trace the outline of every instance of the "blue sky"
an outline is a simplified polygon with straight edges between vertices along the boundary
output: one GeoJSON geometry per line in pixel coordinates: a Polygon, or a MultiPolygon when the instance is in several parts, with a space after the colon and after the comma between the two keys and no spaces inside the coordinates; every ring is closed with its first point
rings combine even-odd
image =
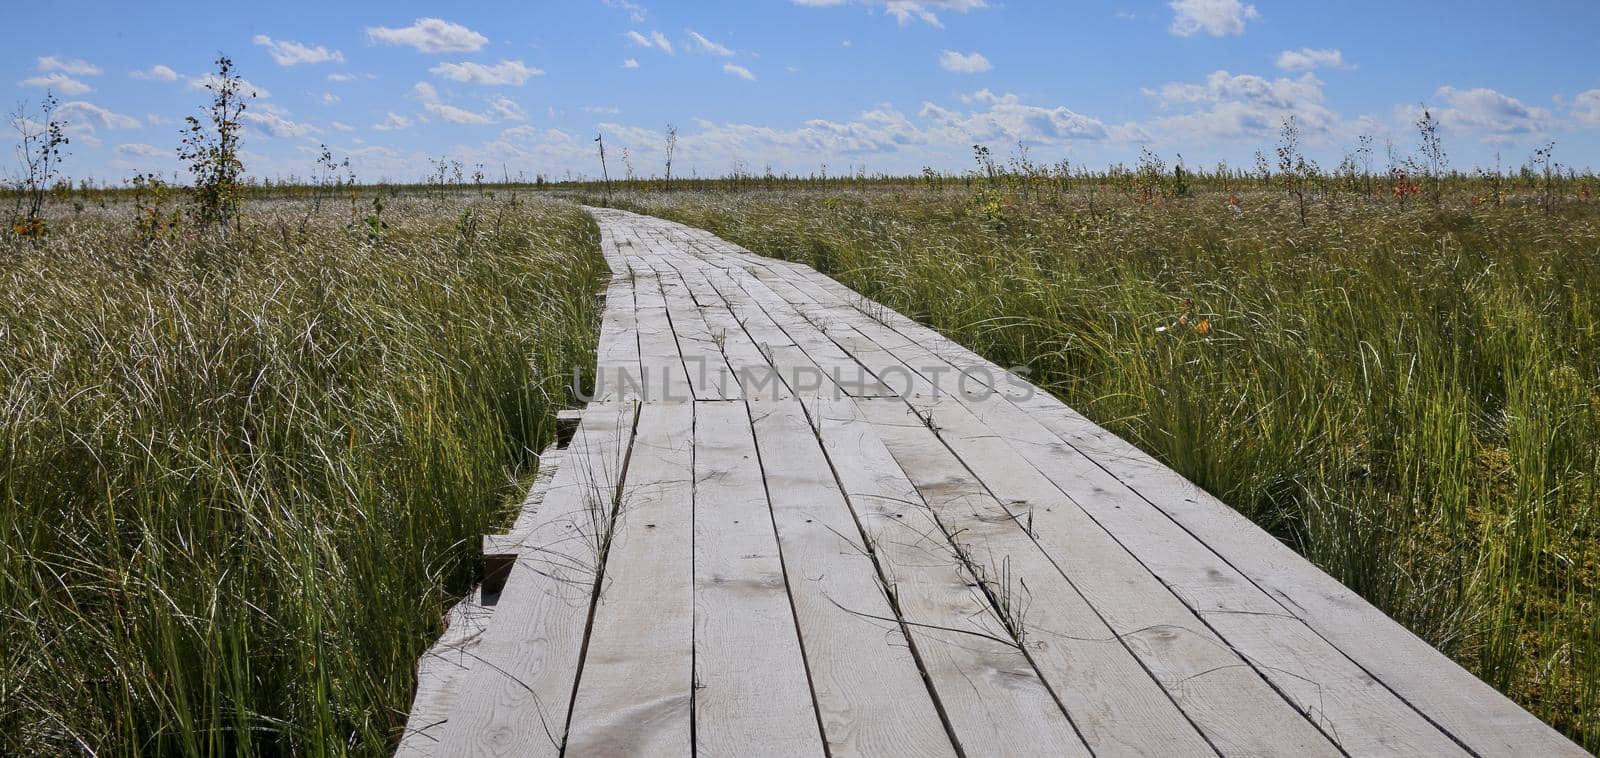
{"type": "Polygon", "coordinates": [[[179,121],[204,103],[201,79],[220,50],[260,93],[248,112],[247,167],[258,176],[307,175],[321,142],[352,162],[364,179],[417,179],[436,155],[483,165],[488,175],[596,175],[593,137],[603,132],[616,175],[625,148],[638,175],[660,174],[664,124],[675,123],[681,132],[675,174],[717,175],[741,164],[746,170],[907,172],[969,168],[975,141],[1005,156],[1022,141],[1037,162],[1133,163],[1143,145],[1193,165],[1249,165],[1257,148],[1269,153],[1282,117],[1295,114],[1310,154],[1329,169],[1367,133],[1375,137],[1380,168],[1388,140],[1402,157],[1415,149],[1415,112],[1426,106],[1440,117],[1453,166],[1521,164],[1536,145],[1555,140],[1557,162],[1590,167],[1600,143],[1600,67],[1593,56],[1600,2],[1317,3],[1227,0],[1032,2],[1021,0],[711,0],[691,3],[642,0],[427,4],[399,2],[144,3],[63,1],[9,5],[0,15],[12,31],[0,58],[7,104],[36,100],[50,88],[73,125],[69,174],[119,182],[139,171],[175,171],[179,121]]]}

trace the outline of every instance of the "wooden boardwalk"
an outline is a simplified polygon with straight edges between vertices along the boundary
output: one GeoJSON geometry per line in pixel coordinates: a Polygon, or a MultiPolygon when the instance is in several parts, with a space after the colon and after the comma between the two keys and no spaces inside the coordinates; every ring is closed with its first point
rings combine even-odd
{"type": "Polygon", "coordinates": [[[599,385],[565,448],[546,453],[538,482],[511,533],[487,538],[485,552],[510,566],[503,588],[491,586],[456,609],[450,631],[419,665],[421,683],[401,755],[967,755],[1580,755],[1584,752],[1217,500],[1056,400],[960,346],[804,266],[759,257],[700,230],[622,211],[594,209],[612,271],[597,362],[599,385]]]}

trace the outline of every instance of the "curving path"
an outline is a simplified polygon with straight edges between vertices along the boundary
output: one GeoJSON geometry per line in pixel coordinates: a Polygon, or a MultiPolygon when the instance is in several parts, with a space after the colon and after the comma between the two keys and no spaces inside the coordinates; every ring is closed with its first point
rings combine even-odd
{"type": "Polygon", "coordinates": [[[593,209],[612,270],[597,361],[597,389],[564,447],[551,452],[512,532],[485,538],[489,587],[456,609],[450,631],[419,665],[419,690],[401,755],[1136,755],[1585,755],[1572,744],[1211,496],[1041,391],[935,333],[801,265],[762,258],[698,229],[617,210],[593,209]]]}

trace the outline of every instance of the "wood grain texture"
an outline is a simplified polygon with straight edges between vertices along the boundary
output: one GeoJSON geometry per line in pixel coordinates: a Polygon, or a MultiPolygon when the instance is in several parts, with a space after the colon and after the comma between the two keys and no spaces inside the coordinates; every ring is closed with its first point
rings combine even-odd
{"type": "Polygon", "coordinates": [[[824,751],[808,677],[769,506],[759,466],[750,420],[743,402],[697,403],[694,442],[695,713],[697,754],[713,756],[782,755],[822,755],[824,751]]]}

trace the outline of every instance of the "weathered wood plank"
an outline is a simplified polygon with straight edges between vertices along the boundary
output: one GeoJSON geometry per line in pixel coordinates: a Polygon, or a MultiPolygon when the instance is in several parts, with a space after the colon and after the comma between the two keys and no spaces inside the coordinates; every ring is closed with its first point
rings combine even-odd
{"type": "Polygon", "coordinates": [[[697,754],[714,756],[783,755],[822,755],[824,750],[779,548],[760,470],[750,420],[743,402],[697,403],[694,438],[695,712],[697,754]]]}
{"type": "Polygon", "coordinates": [[[633,404],[590,406],[540,509],[537,522],[523,542],[528,547],[511,571],[495,612],[496,622],[485,634],[476,653],[479,663],[468,674],[441,739],[453,755],[559,755],[581,655],[598,568],[599,550],[631,440],[637,408],[633,404]]]}
{"type": "Polygon", "coordinates": [[[573,755],[690,755],[693,685],[693,447],[694,403],[648,404],[642,408],[592,622],[588,645],[573,707],[566,752],[573,755]]]}
{"type": "Polygon", "coordinates": [[[953,746],[886,595],[879,574],[799,400],[751,407],[762,472],[766,485],[823,730],[831,756],[904,754],[923,756],[955,755],[953,746]]]}
{"type": "Polygon", "coordinates": [[[929,681],[960,746],[966,755],[1090,755],[1089,751],[1023,651],[1003,625],[915,489],[849,399],[823,399],[816,406],[821,439],[878,562],[929,681]]]}
{"type": "MultiPolygon", "coordinates": [[[[864,415],[983,581],[1041,674],[1063,704],[1091,749],[1102,752],[1208,754],[1216,752],[1158,681],[1174,682],[1221,667],[1244,665],[1216,643],[1162,645],[1174,653],[1217,650],[1223,654],[1178,661],[1176,667],[1164,655],[1136,657],[1133,651],[1147,647],[1140,627],[1119,628],[1084,596],[1083,583],[1122,590],[1124,595],[1089,594],[1091,598],[1135,607],[1166,594],[1167,624],[1152,623],[1148,636],[1160,642],[1185,634],[1199,622],[1133,561],[1103,560],[1106,552],[1090,538],[1067,546],[1096,567],[1096,575],[1067,578],[1030,535],[1033,525],[1024,515],[1047,504],[1009,502],[1003,506],[941,441],[938,434],[900,402],[859,401],[864,415]]],[[[1290,723],[1273,725],[1276,732],[1307,738],[1296,741],[1257,740],[1255,744],[1232,742],[1228,745],[1254,754],[1299,752],[1333,756],[1338,753],[1258,678],[1259,688],[1275,701],[1278,712],[1252,712],[1247,698],[1235,712],[1224,709],[1229,725],[1275,716],[1290,723]]]]}

